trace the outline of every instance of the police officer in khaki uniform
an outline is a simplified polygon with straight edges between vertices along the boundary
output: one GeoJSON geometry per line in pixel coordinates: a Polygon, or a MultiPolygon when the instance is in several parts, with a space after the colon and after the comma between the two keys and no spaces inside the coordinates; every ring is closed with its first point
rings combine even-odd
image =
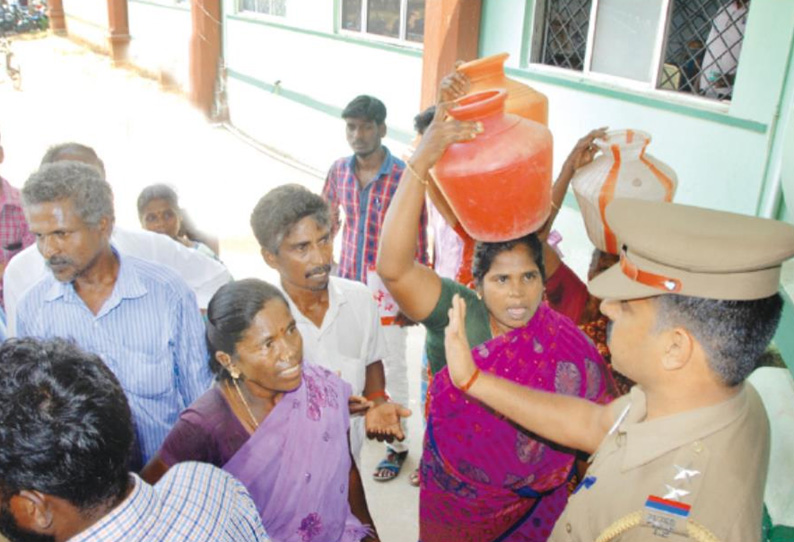
{"type": "Polygon", "coordinates": [[[745,380],[773,336],[780,318],[782,301],[778,293],[781,263],[794,255],[794,227],[781,222],[668,203],[616,199],[607,209],[607,221],[623,244],[620,262],[589,283],[590,293],[604,300],[601,311],[612,320],[609,344],[615,368],[638,383],[629,394],[604,407],[579,399],[528,389],[483,372],[474,366],[462,327],[466,304],[456,298],[446,339],[448,365],[454,384],[529,430],[562,445],[592,453],[588,473],[570,499],[551,536],[550,541],[665,541],[754,542],[760,540],[763,494],[769,457],[769,422],[757,392],[745,380]]]}

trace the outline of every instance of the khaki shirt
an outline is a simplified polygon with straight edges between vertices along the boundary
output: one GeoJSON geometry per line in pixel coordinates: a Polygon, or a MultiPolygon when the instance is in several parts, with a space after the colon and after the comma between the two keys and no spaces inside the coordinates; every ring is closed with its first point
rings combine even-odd
{"type": "Polygon", "coordinates": [[[646,421],[646,396],[639,386],[611,404],[616,424],[594,455],[585,479],[570,500],[554,529],[549,541],[606,542],[707,540],[711,542],[758,542],[761,536],[763,494],[770,451],[769,423],[760,396],[750,384],[744,384],[742,390],[734,397],[720,404],[674,415],[646,421]]]}

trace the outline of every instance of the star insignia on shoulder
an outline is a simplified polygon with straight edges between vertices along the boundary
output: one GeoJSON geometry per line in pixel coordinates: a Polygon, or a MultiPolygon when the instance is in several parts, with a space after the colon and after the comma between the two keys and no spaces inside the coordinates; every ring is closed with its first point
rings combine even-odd
{"type": "Polygon", "coordinates": [[[686,490],[676,488],[670,485],[665,484],[666,490],[667,488],[667,493],[663,497],[663,499],[673,500],[678,501],[682,498],[690,494],[690,492],[686,490]]]}
{"type": "Polygon", "coordinates": [[[683,480],[689,482],[693,478],[700,475],[701,473],[700,471],[683,467],[676,464],[674,467],[676,470],[676,474],[673,479],[677,481],[683,480]]]}

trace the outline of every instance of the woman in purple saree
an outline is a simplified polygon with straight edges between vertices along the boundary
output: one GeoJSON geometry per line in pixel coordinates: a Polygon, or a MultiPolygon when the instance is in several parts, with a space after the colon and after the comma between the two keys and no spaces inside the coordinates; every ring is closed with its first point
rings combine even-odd
{"type": "Polygon", "coordinates": [[[207,339],[212,358],[211,366],[218,377],[217,383],[183,412],[158,453],[141,474],[148,481],[157,480],[174,463],[191,460],[209,462],[235,475],[247,488],[256,504],[268,535],[276,542],[354,542],[377,539],[366,504],[359,474],[350,455],[348,438],[350,386],[335,375],[302,359],[302,340],[286,302],[278,289],[260,280],[248,279],[226,284],[215,294],[208,307],[207,339]]]}
{"type": "Polygon", "coordinates": [[[445,121],[442,105],[409,162],[385,217],[378,260],[378,272],[405,315],[426,327],[426,351],[433,378],[429,391],[428,419],[420,472],[420,538],[422,542],[462,541],[473,542],[522,541],[545,542],[568,499],[568,483],[574,472],[577,452],[552,445],[519,428],[452,385],[446,367],[444,336],[454,295],[462,297],[466,303],[465,333],[480,370],[499,375],[525,386],[606,402],[611,399],[612,381],[598,352],[572,321],[542,303],[545,280],[542,244],[535,234],[502,243],[476,243],[472,272],[477,291],[438,276],[434,271],[413,261],[417,231],[430,169],[450,143],[474,138],[480,129],[472,122],[445,121]]]}

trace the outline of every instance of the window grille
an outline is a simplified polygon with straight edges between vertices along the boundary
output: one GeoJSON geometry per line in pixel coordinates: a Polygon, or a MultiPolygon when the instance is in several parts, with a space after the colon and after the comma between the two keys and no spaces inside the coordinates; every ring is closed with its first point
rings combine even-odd
{"type": "Polygon", "coordinates": [[[643,4],[647,9],[628,9],[636,5],[609,0],[546,0],[537,2],[535,39],[531,57],[534,62],[586,73],[603,73],[646,83],[659,89],[687,93],[714,99],[727,100],[731,98],[750,4],[749,0],[671,0],[656,3],[663,8],[657,12],[651,3],[643,4]],[[612,55],[626,55],[626,61],[635,59],[637,66],[633,71],[616,69],[623,61],[612,55]],[[627,20],[634,20],[631,29],[623,35],[616,35],[611,29],[627,20]],[[610,28],[610,32],[596,32],[600,27],[610,28]],[[653,39],[659,40],[658,48],[653,47],[653,39]],[[591,15],[597,19],[591,22],[591,15]]]}
{"type": "Polygon", "coordinates": [[[735,0],[674,0],[668,26],[667,43],[664,60],[664,67],[660,75],[658,88],[690,93],[717,99],[730,99],[742,45],[748,10],[748,6],[744,2],[735,0]]]}
{"type": "Polygon", "coordinates": [[[579,71],[583,70],[586,49],[591,6],[591,0],[547,0],[545,8],[546,20],[542,49],[542,63],[548,65],[579,71]]]}

